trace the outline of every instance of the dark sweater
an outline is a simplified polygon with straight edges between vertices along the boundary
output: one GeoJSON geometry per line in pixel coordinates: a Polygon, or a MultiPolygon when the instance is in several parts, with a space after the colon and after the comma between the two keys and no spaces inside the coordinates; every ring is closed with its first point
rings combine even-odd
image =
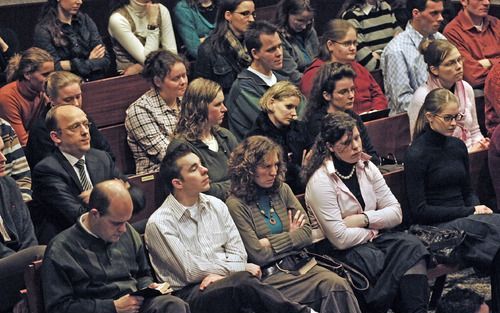
{"type": "Polygon", "coordinates": [[[286,182],[289,184],[295,194],[304,193],[304,185],[300,180],[299,174],[301,169],[303,153],[304,149],[309,150],[315,138],[310,136],[305,123],[301,121],[293,121],[289,127],[277,128],[270,120],[267,113],[261,112],[247,136],[248,137],[256,135],[266,136],[273,140],[281,146],[283,150],[283,155],[287,164],[286,182]]]}
{"type": "Polygon", "coordinates": [[[426,127],[423,133],[415,139],[406,154],[405,163],[405,177],[407,194],[412,222],[423,224],[433,224],[446,222],[473,214],[475,205],[479,204],[471,188],[470,182],[468,153],[465,144],[458,138],[442,135],[426,127]]]}
{"type": "Polygon", "coordinates": [[[137,232],[128,224],[127,231],[120,238],[118,242],[109,243],[88,233],[78,221],[75,225],[59,234],[48,246],[44,258],[42,270],[42,278],[45,307],[47,312],[114,313],[116,312],[113,300],[147,286],[153,282],[141,239],[137,232]]]}

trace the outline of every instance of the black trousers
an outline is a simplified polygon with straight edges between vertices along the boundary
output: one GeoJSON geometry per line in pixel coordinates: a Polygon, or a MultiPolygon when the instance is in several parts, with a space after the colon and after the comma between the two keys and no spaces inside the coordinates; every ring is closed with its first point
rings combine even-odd
{"type": "Polygon", "coordinates": [[[263,283],[257,278],[247,272],[238,272],[209,285],[204,291],[199,290],[199,284],[186,287],[173,293],[179,297],[189,303],[190,308],[192,313],[225,313],[246,312],[251,311],[257,313],[265,313],[269,312],[278,313],[309,313],[311,309],[306,306],[288,300],[276,289],[268,285],[263,283]]]}

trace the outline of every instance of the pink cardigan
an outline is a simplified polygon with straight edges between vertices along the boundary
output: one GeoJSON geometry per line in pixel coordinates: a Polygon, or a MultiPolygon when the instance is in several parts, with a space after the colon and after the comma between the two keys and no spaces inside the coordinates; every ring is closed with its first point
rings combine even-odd
{"type": "Polygon", "coordinates": [[[388,187],[382,175],[376,166],[368,160],[370,156],[364,155],[361,161],[357,163],[356,173],[365,205],[364,213],[369,217],[369,228],[354,227],[350,228],[345,225],[343,218],[354,214],[363,213],[363,209],[356,198],[340,178],[336,175],[333,161],[329,159],[312,175],[307,184],[305,195],[306,204],[309,212],[313,213],[311,225],[318,224],[323,233],[335,248],[343,250],[367,242],[375,237],[380,229],[386,229],[399,225],[402,221],[402,211],[399,203],[388,187]]]}

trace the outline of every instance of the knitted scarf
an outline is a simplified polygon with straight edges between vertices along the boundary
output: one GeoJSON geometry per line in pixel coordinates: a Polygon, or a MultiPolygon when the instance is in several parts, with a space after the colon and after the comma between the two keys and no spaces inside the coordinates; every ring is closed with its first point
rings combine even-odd
{"type": "Polygon", "coordinates": [[[227,42],[234,52],[236,52],[237,58],[237,65],[239,68],[241,70],[248,67],[251,64],[252,60],[250,56],[247,52],[246,47],[243,46],[240,41],[234,34],[231,30],[230,30],[225,33],[225,38],[227,42]]]}

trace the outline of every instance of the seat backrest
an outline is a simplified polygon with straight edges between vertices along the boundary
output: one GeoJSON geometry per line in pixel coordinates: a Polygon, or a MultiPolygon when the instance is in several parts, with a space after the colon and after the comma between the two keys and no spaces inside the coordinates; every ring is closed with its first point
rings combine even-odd
{"type": "Polygon", "coordinates": [[[129,105],[136,100],[149,89],[149,84],[139,75],[133,75],[129,76],[119,76],[85,83],[82,85],[83,103],[83,109],[94,121],[98,128],[124,123],[126,114],[125,112],[129,105]]]}
{"type": "Polygon", "coordinates": [[[143,210],[138,213],[133,215],[130,222],[140,221],[140,220],[149,218],[154,211],[162,204],[166,197],[165,186],[160,181],[158,172],[151,172],[153,173],[148,173],[130,176],[128,179],[129,183],[139,188],[143,191],[146,198],[146,206],[143,210]]]}
{"type": "Polygon", "coordinates": [[[370,73],[378,84],[382,90],[384,92],[385,92],[383,76],[383,73],[381,69],[376,70],[371,72],[370,73]]]}
{"type": "Polygon", "coordinates": [[[133,155],[129,147],[127,140],[127,134],[126,129],[123,123],[117,125],[105,127],[100,129],[100,131],[107,140],[110,145],[115,157],[115,163],[118,168],[126,175],[131,174],[135,174],[135,163],[133,155]]]}
{"type": "Polygon", "coordinates": [[[410,143],[410,138],[409,119],[406,113],[396,115],[371,121],[365,123],[371,142],[377,152],[380,156],[385,156],[390,153],[394,154],[399,162],[403,161],[407,149],[410,143]]]}
{"type": "Polygon", "coordinates": [[[41,260],[37,260],[28,265],[29,266],[25,269],[24,276],[25,285],[27,290],[27,297],[30,313],[44,313],[44,305],[42,288],[41,283],[41,268],[43,261],[41,260]]]}

